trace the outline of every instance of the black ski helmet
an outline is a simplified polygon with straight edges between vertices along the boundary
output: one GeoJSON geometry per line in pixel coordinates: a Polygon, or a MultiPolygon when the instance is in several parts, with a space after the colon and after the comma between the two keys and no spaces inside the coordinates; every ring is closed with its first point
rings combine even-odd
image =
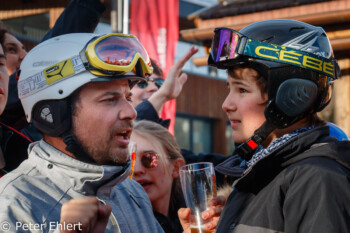
{"type": "MultiPolygon", "coordinates": [[[[328,38],[323,28],[313,26],[309,24],[293,20],[267,20],[251,24],[239,31],[239,32],[248,37],[255,40],[288,47],[307,52],[329,59],[333,59],[333,51],[328,38]]],[[[316,112],[321,111],[330,101],[332,90],[332,81],[325,75],[317,72],[291,65],[257,59],[250,58],[249,61],[267,80],[269,99],[275,98],[278,89],[283,82],[289,79],[303,79],[310,80],[317,85],[317,98],[312,107],[312,110],[316,112]]]]}

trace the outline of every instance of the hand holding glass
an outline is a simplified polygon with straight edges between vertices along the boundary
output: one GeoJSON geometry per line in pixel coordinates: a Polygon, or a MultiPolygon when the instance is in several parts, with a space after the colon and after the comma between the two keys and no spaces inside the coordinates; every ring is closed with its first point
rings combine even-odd
{"type": "Polygon", "coordinates": [[[201,213],[206,210],[210,207],[209,201],[216,196],[216,182],[214,170],[212,163],[196,163],[183,166],[180,169],[180,177],[182,188],[186,203],[187,207],[191,209],[191,233],[200,233],[215,232],[213,231],[209,231],[204,228],[204,224],[208,222],[201,218],[201,213]]]}

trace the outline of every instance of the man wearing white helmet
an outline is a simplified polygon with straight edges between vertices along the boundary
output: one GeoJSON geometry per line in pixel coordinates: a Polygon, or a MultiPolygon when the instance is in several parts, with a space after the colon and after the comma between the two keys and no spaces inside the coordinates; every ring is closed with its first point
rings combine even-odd
{"type": "MultiPolygon", "coordinates": [[[[43,140],[30,145],[28,158],[17,169],[3,177],[0,182],[0,223],[6,222],[7,232],[50,232],[71,230],[88,232],[96,232],[96,220],[107,225],[106,232],[163,232],[153,215],[151,204],[142,187],[128,178],[131,170],[128,146],[136,113],[130,102],[131,89],[134,84],[147,78],[153,71],[146,51],[133,35],[111,34],[103,36],[85,33],[63,35],[43,42],[30,51],[21,64],[21,70],[18,82],[18,91],[28,122],[32,123],[43,135],[43,140]],[[73,210],[93,213],[81,220],[72,219],[61,213],[62,204],[76,198],[79,205],[85,207],[92,206],[96,208],[83,210],[78,208],[73,210]],[[60,222],[61,217],[64,221],[60,222]]],[[[75,214],[68,210],[68,214],[75,214]]]]}

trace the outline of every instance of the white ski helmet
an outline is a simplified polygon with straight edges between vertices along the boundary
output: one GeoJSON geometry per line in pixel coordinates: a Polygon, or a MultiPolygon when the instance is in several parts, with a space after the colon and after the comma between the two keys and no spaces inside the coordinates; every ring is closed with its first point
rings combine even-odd
{"type": "Polygon", "coordinates": [[[99,81],[110,81],[120,79],[128,79],[131,85],[139,81],[146,81],[146,79],[153,71],[147,52],[135,36],[114,33],[101,36],[96,34],[88,33],[73,33],[52,38],[39,44],[28,53],[21,64],[18,85],[18,93],[28,122],[33,122],[34,126],[44,133],[53,136],[59,136],[66,131],[70,130],[71,122],[65,122],[67,117],[71,120],[71,116],[60,113],[70,109],[70,105],[66,100],[73,92],[85,84],[90,82],[99,81]]]}

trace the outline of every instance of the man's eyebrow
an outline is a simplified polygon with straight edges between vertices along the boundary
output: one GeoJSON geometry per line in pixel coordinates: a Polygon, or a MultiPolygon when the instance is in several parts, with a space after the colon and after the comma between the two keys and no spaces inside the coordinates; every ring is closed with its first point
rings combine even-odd
{"type": "Polygon", "coordinates": [[[4,54],[0,54],[0,58],[6,59],[6,56],[4,54]]]}
{"type": "Polygon", "coordinates": [[[110,91],[103,93],[102,96],[112,95],[115,96],[121,95],[121,93],[116,91],[110,91]]]}

